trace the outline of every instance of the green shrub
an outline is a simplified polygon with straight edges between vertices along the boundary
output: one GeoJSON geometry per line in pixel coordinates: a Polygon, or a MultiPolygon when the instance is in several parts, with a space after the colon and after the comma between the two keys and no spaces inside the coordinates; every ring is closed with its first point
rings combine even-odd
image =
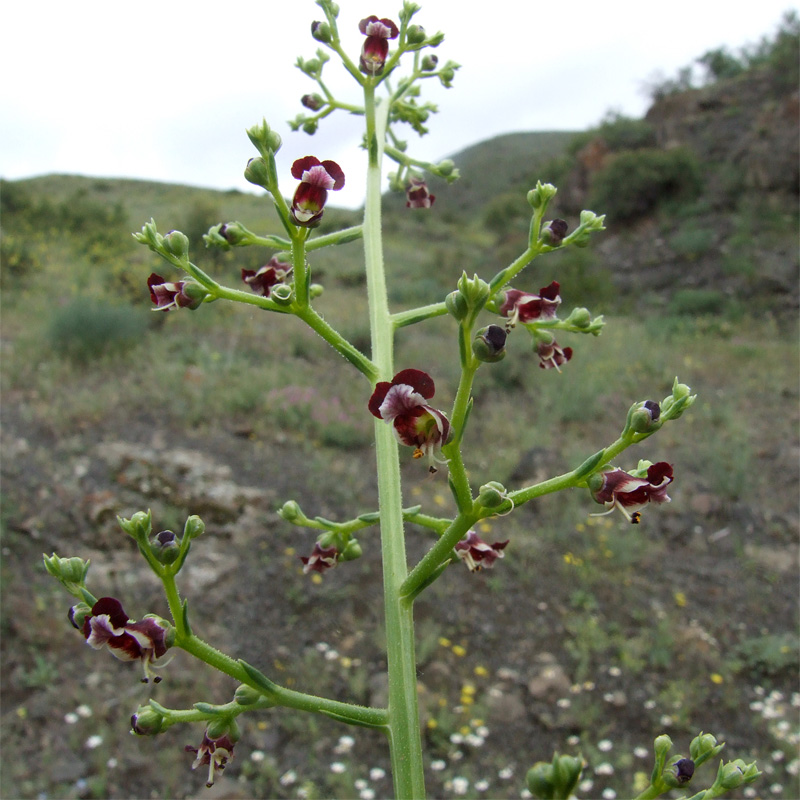
{"type": "Polygon", "coordinates": [[[149,319],[148,312],[128,306],[114,306],[91,299],[78,297],[66,306],[55,311],[48,324],[47,337],[55,353],[78,360],[86,360],[98,357],[107,353],[127,349],[136,344],[145,334],[149,319]]]}
{"type": "Polygon", "coordinates": [[[590,206],[605,208],[608,218],[616,221],[633,219],[649,212],[665,200],[689,201],[697,197],[702,187],[700,166],[694,154],[686,148],[663,150],[652,148],[643,148],[633,151],[623,152],[609,160],[608,164],[594,175],[590,192],[590,206]]]}
{"type": "Polygon", "coordinates": [[[726,299],[719,291],[708,289],[686,289],[677,291],[673,296],[669,305],[670,314],[695,316],[705,314],[717,315],[725,310],[726,299]]]}
{"type": "Polygon", "coordinates": [[[687,224],[670,237],[669,243],[672,250],[677,254],[690,260],[694,260],[708,252],[712,246],[714,238],[713,230],[706,228],[701,228],[694,224],[687,224]]]}

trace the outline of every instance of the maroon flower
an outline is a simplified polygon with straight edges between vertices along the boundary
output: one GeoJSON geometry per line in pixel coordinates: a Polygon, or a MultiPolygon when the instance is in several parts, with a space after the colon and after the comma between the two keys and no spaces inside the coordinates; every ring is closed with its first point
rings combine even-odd
{"type": "Polygon", "coordinates": [[[230,734],[227,733],[215,739],[210,738],[206,729],[199,749],[188,745],[184,748],[186,752],[192,752],[196,754],[196,758],[192,766],[193,770],[200,766],[209,766],[209,771],[206,786],[210,788],[214,782],[216,770],[223,772],[229,760],[233,759],[233,752],[235,744],[230,734]]]}
{"type": "Polygon", "coordinates": [[[412,177],[410,180],[410,184],[406,191],[407,195],[407,201],[406,206],[409,208],[430,208],[435,200],[435,195],[430,194],[426,182],[420,179],[412,177]]]}
{"type": "Polygon", "coordinates": [[[512,328],[518,322],[523,324],[541,320],[555,319],[561,299],[559,295],[560,284],[554,280],[550,285],[541,289],[538,295],[513,289],[506,290],[504,301],[499,310],[499,314],[508,318],[507,327],[512,328]]]}
{"type": "Polygon", "coordinates": [[[415,448],[414,458],[428,457],[430,472],[437,472],[432,462],[437,460],[435,454],[448,439],[450,432],[450,424],[443,412],[433,408],[425,402],[435,394],[434,382],[425,372],[415,369],[406,369],[396,374],[391,382],[378,382],[368,404],[368,408],[373,415],[388,422],[393,422],[395,435],[401,443],[415,448]]]}
{"type": "Polygon", "coordinates": [[[198,307],[207,293],[198,284],[193,281],[166,282],[164,278],[153,272],[149,277],[147,282],[150,293],[151,300],[156,306],[155,310],[167,311],[173,308],[187,307],[193,309],[198,307]]]}
{"type": "Polygon", "coordinates": [[[278,284],[285,283],[286,278],[292,272],[292,266],[288,263],[279,261],[277,256],[273,256],[269,262],[256,271],[252,270],[242,269],[242,280],[249,285],[254,292],[261,294],[266,297],[269,296],[271,288],[278,284]]]}
{"type": "MultiPolygon", "coordinates": [[[[154,662],[167,652],[166,635],[168,629],[152,617],[146,617],[140,622],[130,620],[124,611],[120,602],[114,598],[105,597],[99,599],[92,608],[91,613],[86,614],[80,627],[89,645],[98,650],[107,647],[116,658],[125,661],[140,659],[143,664],[145,675],[143,682],[149,682],[152,673],[152,669],[163,665],[154,662]]],[[[73,614],[74,608],[70,613],[70,621],[77,627],[73,614]]],[[[160,682],[160,678],[156,677],[153,682],[160,682]]]]}
{"type": "Polygon", "coordinates": [[[490,545],[483,541],[474,530],[470,530],[465,538],[458,542],[455,546],[456,552],[471,572],[476,572],[484,568],[491,568],[496,560],[504,557],[503,551],[507,545],[509,540],[502,542],[496,542],[490,545]]]}
{"type": "Polygon", "coordinates": [[[291,211],[292,220],[296,225],[304,227],[316,227],[322,216],[328,190],[339,190],[345,185],[345,176],[338,164],[330,160],[320,162],[315,156],[307,156],[294,162],[291,169],[292,176],[301,181],[296,191],[292,202],[291,211]]]}
{"type": "Polygon", "coordinates": [[[560,367],[572,358],[573,350],[569,347],[561,348],[555,339],[548,342],[541,340],[536,343],[536,351],[540,359],[539,368],[547,369],[554,368],[560,372],[560,367]]]}
{"type": "Polygon", "coordinates": [[[670,498],[666,493],[668,485],[673,481],[673,470],[671,465],[665,462],[659,462],[648,467],[645,477],[635,477],[617,467],[595,476],[590,484],[593,498],[608,508],[610,513],[617,507],[631,523],[639,523],[641,516],[639,509],[649,502],[658,503],[670,502],[670,498]]]}
{"type": "Polygon", "coordinates": [[[339,554],[336,547],[325,548],[320,546],[319,542],[316,542],[312,551],[312,553],[309,557],[301,556],[300,560],[304,563],[303,572],[307,574],[312,571],[322,573],[326,570],[335,566],[339,554]]]}
{"type": "Polygon", "coordinates": [[[396,38],[399,32],[395,23],[388,19],[379,19],[376,15],[372,15],[360,21],[359,29],[367,38],[363,46],[360,61],[360,70],[366,74],[373,76],[379,76],[383,71],[389,48],[388,40],[396,38]]]}

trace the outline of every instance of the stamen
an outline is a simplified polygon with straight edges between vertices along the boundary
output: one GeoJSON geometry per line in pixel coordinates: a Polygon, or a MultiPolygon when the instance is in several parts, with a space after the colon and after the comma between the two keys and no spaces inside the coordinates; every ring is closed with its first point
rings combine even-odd
{"type": "Polygon", "coordinates": [[[413,456],[414,459],[418,459],[424,457],[424,453],[422,449],[418,448],[417,447],[414,451],[413,456]]]}

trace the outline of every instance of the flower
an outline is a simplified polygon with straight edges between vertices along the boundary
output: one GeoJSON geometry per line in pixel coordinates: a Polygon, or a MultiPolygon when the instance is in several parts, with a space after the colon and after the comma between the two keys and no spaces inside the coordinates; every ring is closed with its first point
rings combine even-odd
{"type": "MultiPolygon", "coordinates": [[[[152,670],[165,664],[155,664],[156,660],[165,654],[168,648],[166,641],[167,626],[152,616],[146,617],[140,622],[130,620],[117,599],[109,597],[103,597],[96,602],[89,613],[84,616],[80,627],[75,620],[75,606],[70,611],[70,620],[76,628],[81,629],[89,645],[98,650],[107,647],[115,657],[123,661],[142,660],[145,675],[143,682],[149,682],[152,670]]],[[[159,682],[162,678],[156,677],[153,682],[159,682]]]]}
{"type": "Polygon", "coordinates": [[[291,208],[292,221],[300,227],[315,227],[321,219],[328,190],[340,190],[345,184],[344,173],[336,162],[329,160],[321,162],[315,156],[307,156],[294,162],[291,169],[292,176],[301,181],[295,193],[291,208]]]}
{"type": "Polygon", "coordinates": [[[555,319],[561,300],[559,295],[560,285],[557,281],[553,281],[550,285],[539,290],[539,295],[512,289],[505,291],[504,301],[499,309],[500,315],[508,318],[507,327],[511,328],[515,326],[517,322],[524,324],[540,320],[555,319]]]}
{"type": "Polygon", "coordinates": [[[303,572],[307,574],[312,571],[321,573],[335,565],[338,557],[338,552],[336,547],[325,548],[320,546],[319,542],[316,542],[311,555],[308,557],[303,556],[299,558],[304,563],[303,572]]]}
{"type": "Polygon", "coordinates": [[[635,477],[617,467],[594,476],[590,483],[592,494],[596,502],[603,504],[609,509],[608,514],[617,507],[632,524],[639,523],[641,516],[639,509],[649,502],[658,503],[671,502],[665,491],[673,479],[673,470],[671,465],[665,462],[659,462],[648,466],[645,477],[635,477]],[[596,489],[591,483],[597,484],[596,489]]]}
{"type": "Polygon", "coordinates": [[[383,71],[389,47],[388,40],[396,38],[399,32],[395,23],[388,19],[380,19],[374,14],[360,21],[359,29],[367,38],[363,45],[360,60],[360,70],[366,74],[373,76],[379,76],[383,71]]]}
{"type": "Polygon", "coordinates": [[[433,204],[435,200],[435,195],[430,194],[426,181],[411,176],[409,185],[406,190],[407,198],[406,206],[409,208],[430,208],[433,204]]]}
{"type": "Polygon", "coordinates": [[[150,293],[151,300],[156,306],[155,310],[167,311],[173,308],[187,307],[195,310],[202,302],[207,292],[194,281],[188,281],[166,282],[164,278],[153,272],[149,277],[147,283],[150,293]]]}
{"type": "Polygon", "coordinates": [[[428,457],[429,472],[437,472],[431,461],[437,460],[434,453],[447,441],[450,434],[450,423],[444,413],[428,405],[425,401],[433,397],[435,390],[434,382],[425,372],[415,369],[406,369],[396,374],[391,382],[378,382],[368,404],[369,411],[377,418],[393,423],[396,437],[402,444],[415,447],[414,458],[428,457]]]}
{"type": "Polygon", "coordinates": [[[456,553],[464,562],[471,572],[480,571],[483,567],[491,568],[496,560],[505,556],[503,552],[509,541],[499,542],[490,545],[483,541],[474,530],[470,530],[465,538],[458,542],[455,546],[456,553]]]}
{"type": "Polygon", "coordinates": [[[536,351],[540,359],[539,367],[545,369],[554,368],[560,372],[559,367],[570,360],[573,354],[573,349],[569,347],[561,348],[554,338],[548,342],[548,341],[541,340],[536,343],[536,351]]]}
{"type": "Polygon", "coordinates": [[[233,751],[235,743],[231,734],[226,733],[215,739],[210,737],[206,728],[200,747],[196,748],[188,745],[184,748],[186,752],[195,752],[197,756],[192,766],[193,771],[199,766],[208,765],[209,769],[207,787],[212,787],[215,777],[215,771],[223,771],[229,760],[233,759],[233,751]]]}
{"type": "Polygon", "coordinates": [[[273,256],[268,263],[257,270],[252,270],[242,269],[241,272],[243,281],[248,284],[252,290],[266,297],[269,296],[271,288],[277,284],[284,283],[287,277],[292,272],[292,266],[288,263],[280,261],[277,256],[273,256]]]}

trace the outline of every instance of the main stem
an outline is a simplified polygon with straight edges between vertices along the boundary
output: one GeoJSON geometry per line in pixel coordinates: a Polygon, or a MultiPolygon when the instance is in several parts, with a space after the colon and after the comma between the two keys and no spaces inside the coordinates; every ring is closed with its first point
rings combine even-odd
{"type": "MultiPolygon", "coordinates": [[[[395,796],[398,800],[425,798],[425,792],[419,720],[412,602],[402,600],[399,591],[407,575],[398,445],[390,426],[376,419],[375,435],[381,535],[387,649],[389,737],[395,796]]],[[[389,101],[376,105],[374,87],[368,84],[365,88],[365,103],[369,160],[363,232],[372,344],[372,359],[381,380],[391,380],[393,373],[393,323],[389,310],[383,261],[381,221],[381,166],[387,126],[389,101]]]]}

